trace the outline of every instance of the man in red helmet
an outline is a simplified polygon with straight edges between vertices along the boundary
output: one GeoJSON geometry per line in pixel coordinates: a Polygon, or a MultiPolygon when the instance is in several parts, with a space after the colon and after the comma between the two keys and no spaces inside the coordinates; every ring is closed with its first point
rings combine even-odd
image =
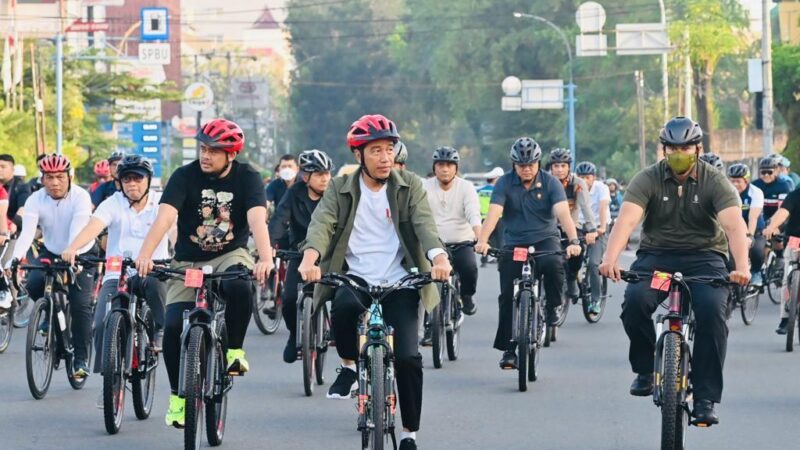
{"type": "MultiPolygon", "coordinates": [[[[179,269],[209,265],[216,271],[223,271],[238,265],[252,268],[258,282],[263,282],[272,268],[272,253],[266,223],[265,197],[259,174],[247,164],[234,161],[244,144],[244,135],[239,125],[225,119],[215,119],[205,124],[198,132],[196,138],[200,143],[200,159],[178,169],[170,177],[161,198],[158,214],[142,245],[137,261],[140,276],[144,277],[152,268],[152,256],[159,243],[177,219],[177,240],[172,268],[179,269]],[[252,233],[259,255],[259,263],[254,263],[247,249],[248,236],[252,233]]],[[[185,287],[183,282],[169,281],[167,289],[163,345],[163,353],[172,392],[166,417],[166,423],[179,428],[184,425],[185,399],[178,397],[180,346],[183,312],[194,308],[194,290],[185,287]]],[[[226,355],[229,373],[245,373],[250,369],[243,350],[243,343],[251,313],[251,300],[254,290],[253,282],[237,279],[222,281],[221,290],[226,296],[226,318],[229,348],[226,355]]]]}
{"type": "MultiPolygon", "coordinates": [[[[442,248],[426,194],[419,178],[410,172],[394,169],[395,145],[399,138],[395,123],[380,115],[366,115],[353,123],[347,137],[348,144],[360,166],[354,173],[334,178],[313,214],[303,248],[304,256],[298,270],[305,281],[319,281],[322,272],[342,272],[346,265],[348,274],[370,285],[397,282],[414,268],[422,272],[430,270],[434,280],[447,280],[452,270],[446,253],[442,248]]],[[[418,307],[421,298],[428,312],[440,301],[435,286],[430,284],[419,291],[410,289],[394,291],[382,304],[384,320],[395,329],[394,344],[396,378],[403,425],[400,450],[416,450],[415,433],[419,428],[422,402],[422,359],[417,347],[418,307]]],[[[333,297],[332,326],[342,364],[339,374],[328,393],[329,398],[350,398],[351,392],[358,387],[356,361],[358,357],[357,328],[365,300],[346,289],[338,289],[333,297]]],[[[330,291],[319,284],[315,290],[315,303],[330,298],[330,291]]]]}
{"type": "Polygon", "coordinates": [[[97,162],[94,166],[95,181],[89,186],[89,192],[92,193],[101,185],[111,180],[112,179],[111,174],[109,161],[104,159],[97,162]]]}

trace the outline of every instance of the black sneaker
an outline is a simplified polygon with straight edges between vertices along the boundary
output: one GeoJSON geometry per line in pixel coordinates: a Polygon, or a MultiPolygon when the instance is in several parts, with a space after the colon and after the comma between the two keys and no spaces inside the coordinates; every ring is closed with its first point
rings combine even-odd
{"type": "Polygon", "coordinates": [[[512,370],[517,368],[517,356],[514,350],[506,350],[503,355],[499,363],[501,369],[506,370],[512,370]]]}
{"type": "Polygon", "coordinates": [[[649,396],[653,394],[654,386],[654,376],[651,372],[651,374],[637,374],[637,375],[630,388],[630,394],[634,396],[649,396]]]}
{"type": "Polygon", "coordinates": [[[774,331],[779,335],[786,335],[787,333],[788,322],[788,318],[781,318],[780,322],[777,329],[774,331]]]}
{"type": "Polygon", "coordinates": [[[477,311],[477,307],[474,302],[471,296],[462,296],[461,301],[462,299],[462,309],[463,313],[470,316],[474,315],[477,311]]]}
{"type": "Polygon", "coordinates": [[[341,367],[337,369],[338,375],[336,379],[329,389],[327,394],[327,398],[336,399],[350,399],[353,391],[358,390],[358,377],[356,372],[346,367],[341,367]]]}
{"type": "Polygon", "coordinates": [[[700,426],[708,426],[720,423],[719,422],[719,418],[714,409],[714,403],[710,400],[694,400],[694,408],[692,412],[694,418],[693,424],[700,426]]]}
{"type": "Polygon", "coordinates": [[[420,341],[419,345],[423,347],[428,347],[432,346],[432,333],[431,328],[429,325],[425,325],[422,339],[420,341]]]}
{"type": "Polygon", "coordinates": [[[290,335],[288,339],[285,347],[283,353],[283,358],[284,362],[289,363],[294,363],[298,358],[298,352],[296,344],[296,340],[294,336],[290,335]]]}
{"type": "Polygon", "coordinates": [[[400,441],[399,450],[417,450],[417,447],[414,439],[410,438],[406,438],[400,441]]]}

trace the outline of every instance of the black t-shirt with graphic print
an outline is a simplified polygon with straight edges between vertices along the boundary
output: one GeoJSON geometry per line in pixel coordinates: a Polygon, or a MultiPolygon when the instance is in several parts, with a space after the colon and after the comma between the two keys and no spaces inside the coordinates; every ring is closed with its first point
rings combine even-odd
{"type": "Polygon", "coordinates": [[[178,209],[177,238],[175,258],[180,261],[198,262],[207,261],[227,252],[246,247],[250,230],[247,221],[247,211],[254,207],[265,206],[266,199],[259,174],[247,164],[242,164],[234,161],[230,172],[226,177],[219,179],[212,179],[202,172],[198,160],[176,170],[170,178],[161,198],[161,203],[168,204],[178,209]]]}

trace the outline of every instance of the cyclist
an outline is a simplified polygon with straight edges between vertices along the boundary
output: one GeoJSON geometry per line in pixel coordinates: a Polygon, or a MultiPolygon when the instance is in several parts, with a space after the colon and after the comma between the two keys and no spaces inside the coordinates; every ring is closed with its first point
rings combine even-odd
{"type": "MultiPolygon", "coordinates": [[[[81,230],[61,255],[62,259],[72,263],[80,248],[96,239],[104,229],[109,228],[106,257],[122,258],[127,252],[133,259],[137,256],[145,236],[155,220],[161,193],[150,189],[153,172],[152,164],[140,155],[127,155],[120,162],[117,168],[117,176],[122,188],[100,204],[96,209],[87,226],[81,230]]],[[[120,273],[107,269],[103,278],[103,283],[98,296],[94,320],[94,342],[95,346],[94,373],[99,373],[102,369],[102,353],[106,304],[117,291],[120,273]]],[[[142,295],[152,312],[156,328],[155,347],[160,349],[164,317],[164,301],[167,287],[152,275],[143,281],[137,277],[132,280],[138,295],[142,295]]],[[[157,259],[169,259],[168,244],[166,236],[159,244],[154,255],[157,259]]],[[[102,392],[98,398],[97,407],[103,409],[102,392]]]]}
{"type": "Polygon", "coordinates": [[[800,175],[792,171],[791,170],[791,162],[787,157],[782,156],[782,165],[784,173],[787,176],[791,179],[795,188],[800,186],[800,175]]]}
{"type": "Polygon", "coordinates": [[[100,185],[110,181],[111,177],[110,166],[107,160],[99,160],[94,166],[95,181],[89,186],[89,192],[93,193],[100,185]]]}
{"type": "MultiPolygon", "coordinates": [[[[598,225],[597,230],[598,235],[594,244],[587,245],[588,259],[587,271],[589,276],[592,296],[590,304],[588,308],[589,312],[596,314],[600,312],[599,301],[601,292],[601,279],[598,269],[602,256],[606,249],[607,237],[606,233],[611,220],[609,206],[611,199],[608,186],[601,182],[596,182],[597,168],[592,162],[580,162],[576,167],[576,174],[586,182],[588,195],[590,199],[592,212],[594,219],[598,225]]],[[[579,222],[586,223],[582,213],[579,222]]]]}
{"type": "MultiPolygon", "coordinates": [[[[266,223],[265,197],[259,174],[248,165],[234,160],[244,146],[244,133],[238,125],[226,119],[213,119],[199,128],[196,138],[200,143],[200,159],[183,166],[173,173],[162,195],[157,216],[140,249],[137,262],[140,277],[145,277],[152,268],[152,259],[164,236],[177,219],[177,238],[174,258],[171,265],[174,269],[197,268],[210,264],[216,272],[242,265],[252,268],[258,282],[263,282],[272,268],[272,253],[266,223]],[[252,232],[260,260],[255,265],[247,249],[248,235],[252,232]]],[[[177,396],[183,312],[194,308],[194,292],[181,281],[170,280],[167,284],[167,303],[164,322],[163,354],[171,389],[169,407],[165,419],[168,426],[183,427],[185,418],[185,400],[177,396]]],[[[229,348],[225,354],[229,372],[245,373],[250,369],[242,347],[251,315],[251,303],[254,287],[251,281],[237,279],[220,282],[220,290],[227,300],[225,316],[227,327],[229,348]]]]}
{"type": "MultiPolygon", "coordinates": [[[[787,238],[794,237],[800,237],[800,190],[795,190],[787,196],[776,213],[772,217],[769,224],[763,231],[764,236],[768,239],[772,239],[773,235],[779,232],[781,227],[786,224],[784,232],[787,238]]],[[[783,289],[783,293],[780,310],[780,321],[776,333],[782,335],[787,334],[788,318],[788,312],[786,305],[789,300],[790,293],[788,289],[783,289]]],[[[788,277],[791,270],[790,262],[793,258],[786,258],[784,268],[784,286],[789,286],[788,281],[788,277]]]]}
{"type": "MultiPolygon", "coordinates": [[[[25,178],[15,174],[15,160],[13,156],[9,154],[0,154],[0,185],[8,192],[8,208],[4,217],[0,217],[2,219],[6,218],[12,222],[14,229],[19,230],[22,228],[22,216],[24,212],[24,204],[32,192],[29,185],[25,182],[25,178]]],[[[7,264],[11,257],[16,239],[12,239],[2,262],[3,265],[7,264]]]]}
{"type": "Polygon", "coordinates": [[[103,201],[121,189],[117,180],[117,167],[119,163],[125,155],[125,153],[121,151],[114,151],[106,160],[108,164],[110,179],[104,183],[100,184],[91,194],[91,196],[94,207],[96,207],[103,201]]]}
{"type": "Polygon", "coordinates": [[[407,149],[405,145],[402,141],[398,141],[395,146],[395,150],[394,169],[406,169],[407,163],[408,153],[407,149]]]}
{"type": "MultiPolygon", "coordinates": [[[[313,215],[303,249],[304,256],[299,268],[302,279],[310,282],[320,279],[322,271],[339,272],[346,266],[349,274],[372,285],[396,282],[416,267],[422,272],[430,270],[434,280],[447,280],[452,270],[446,252],[441,248],[434,220],[420,179],[411,172],[394,170],[395,146],[400,137],[395,124],[382,115],[365,115],[354,122],[347,135],[347,142],[359,164],[359,169],[353,174],[335,178],[313,215]]],[[[403,426],[399,450],[416,450],[416,433],[420,425],[423,380],[422,361],[417,341],[419,297],[429,312],[439,301],[435,286],[430,284],[419,290],[397,290],[387,298],[382,307],[385,322],[394,328],[394,346],[396,379],[403,426]]],[[[365,299],[345,289],[335,291],[332,312],[332,327],[336,340],[336,347],[342,362],[338,377],[328,391],[328,398],[349,398],[358,385],[356,362],[358,357],[357,328],[365,299]]],[[[315,301],[328,297],[329,290],[318,285],[315,290],[315,301]]]]}
{"type": "Polygon", "coordinates": [[[267,205],[267,210],[271,212],[281,200],[286,191],[295,183],[297,177],[298,169],[297,159],[292,154],[284,154],[280,159],[276,171],[277,177],[268,184],[265,190],[267,205]]]}
{"type": "MultiPolygon", "coordinates": [[[[492,194],[496,183],[499,178],[505,174],[504,170],[500,167],[496,167],[486,174],[486,184],[477,190],[480,203],[481,217],[484,221],[487,217],[492,194]]],[[[502,242],[503,228],[501,219],[498,223],[488,241],[492,247],[498,248],[502,248],[502,242]]],[[[481,254],[481,267],[485,267],[489,261],[489,257],[481,254]]]]}
{"type": "MultiPolygon", "coordinates": [[[[13,253],[13,259],[18,261],[24,258],[34,239],[38,226],[42,232],[44,244],[38,255],[39,259],[55,259],[64,251],[75,237],[87,224],[91,215],[92,207],[90,196],[86,190],[72,183],[71,166],[70,162],[64,155],[50,154],[41,159],[38,165],[44,188],[37,191],[28,198],[24,206],[23,225],[13,253]]],[[[91,344],[92,312],[92,286],[95,279],[96,267],[90,266],[83,269],[76,277],[73,285],[68,286],[68,298],[72,320],[71,329],[74,351],[74,376],[79,379],[88,376],[88,351],[91,344]]],[[[40,271],[31,271],[27,277],[26,287],[31,298],[36,299],[42,297],[44,290],[44,274],[40,271]]],[[[93,241],[76,250],[76,254],[96,253],[93,241]]]]}
{"type": "MultiPolygon", "coordinates": [[[[569,210],[566,193],[557,178],[540,169],[542,150],[538,143],[529,137],[521,137],[514,142],[510,152],[513,170],[499,178],[493,192],[488,216],[483,224],[475,251],[485,255],[490,247],[488,241],[501,215],[505,226],[503,240],[505,248],[534,246],[538,251],[557,251],[561,248],[557,219],[570,241],[565,251],[568,257],[578,256],[581,252],[577,232],[569,210]]],[[[504,352],[499,366],[503,369],[516,369],[517,359],[515,348],[511,346],[514,279],[520,278],[523,263],[502,257],[498,262],[500,287],[499,304],[499,320],[493,347],[504,352]]],[[[547,301],[546,320],[549,325],[556,324],[555,308],[561,304],[565,277],[563,258],[557,254],[536,258],[536,276],[543,274],[547,301]]]]}
{"type": "Polygon", "coordinates": [[[614,178],[608,178],[605,182],[609,189],[609,193],[611,198],[610,209],[612,214],[612,218],[616,218],[618,212],[623,200],[623,196],[620,187],[619,182],[614,178]]]}
{"type": "Polygon", "coordinates": [[[743,218],[747,225],[747,235],[750,245],[749,257],[751,266],[751,285],[756,286],[763,286],[763,281],[761,271],[764,259],[766,242],[762,232],[765,226],[765,221],[762,213],[764,204],[764,193],[750,182],[750,168],[745,164],[732,164],[728,169],[727,174],[730,181],[739,194],[743,218]]]}
{"type": "Polygon", "coordinates": [[[780,207],[781,203],[792,190],[791,186],[788,181],[779,177],[779,161],[773,156],[769,156],[762,158],[759,162],[759,168],[760,178],[751,183],[763,191],[764,197],[764,208],[763,212],[765,220],[769,221],[772,216],[780,207]]]}
{"type": "Polygon", "coordinates": [[[778,167],[779,177],[780,178],[789,182],[792,192],[796,187],[797,185],[794,178],[790,174],[790,170],[791,163],[789,159],[777,153],[773,153],[771,156],[777,160],[779,165],[778,167]]]}
{"type": "MultiPolygon", "coordinates": [[[[579,235],[583,234],[587,245],[593,245],[597,236],[597,230],[595,224],[595,219],[591,209],[588,188],[583,180],[570,172],[571,165],[573,160],[570,150],[561,148],[556,148],[551,151],[548,163],[550,173],[560,181],[565,191],[573,222],[577,225],[580,225],[579,218],[580,211],[586,221],[583,226],[578,226],[579,235]]],[[[565,260],[567,281],[567,295],[574,301],[579,295],[577,280],[577,276],[582,264],[582,257],[565,260]]]]}
{"type": "MultiPolygon", "coordinates": [[[[299,156],[299,163],[301,178],[290,187],[279,203],[269,224],[271,242],[288,241],[290,249],[297,249],[305,239],[312,214],[329,185],[334,167],[332,160],[325,152],[315,149],[302,152],[299,156]]],[[[290,334],[283,353],[283,358],[286,363],[294,363],[297,359],[296,330],[297,296],[298,298],[297,286],[300,280],[298,271],[299,260],[290,260],[286,272],[283,293],[283,317],[290,334]]]]}
{"type": "MultiPolygon", "coordinates": [[[[433,154],[433,171],[435,176],[422,181],[435,220],[441,241],[446,244],[470,241],[476,241],[480,234],[481,222],[479,199],[472,183],[458,176],[460,156],[457,150],[447,146],[437,148],[433,154]]],[[[478,309],[473,300],[477,285],[478,271],[473,248],[464,247],[451,255],[452,264],[461,281],[460,293],[463,311],[466,315],[474,315],[478,309]]]]}
{"type": "MultiPolygon", "coordinates": [[[[737,268],[729,274],[730,280],[745,286],[750,278],[747,256],[746,229],[736,193],[723,174],[706,164],[697,164],[703,133],[700,126],[687,117],[674,117],[663,126],[659,137],[665,158],[637,174],[628,187],[618,220],[610,237],[600,270],[601,274],[615,281],[620,279],[619,257],[635,227],[644,218],[641,246],[631,270],[650,272],[657,270],[673,273],[679,271],[688,276],[704,275],[721,277],[727,275],[726,260],[729,243],[737,268]]],[[[727,345],[726,307],[728,288],[689,282],[697,324],[692,362],[692,380],[694,387],[694,416],[697,423],[709,425],[719,422],[713,405],[721,400],[723,381],[722,371],[727,345]]],[[[630,389],[632,396],[648,396],[652,394],[654,383],[653,369],[656,338],[652,315],[667,294],[650,288],[650,283],[628,284],[625,293],[621,318],[630,341],[629,358],[633,370],[637,375],[630,389]]]]}
{"type": "Polygon", "coordinates": [[[699,155],[699,160],[703,161],[709,164],[713,167],[721,172],[725,173],[725,167],[723,162],[721,158],[716,154],[711,152],[707,152],[699,155]]]}

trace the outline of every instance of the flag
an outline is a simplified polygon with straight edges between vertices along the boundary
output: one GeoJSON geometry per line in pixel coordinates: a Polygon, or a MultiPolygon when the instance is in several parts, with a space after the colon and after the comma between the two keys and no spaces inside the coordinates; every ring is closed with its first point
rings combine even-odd
{"type": "Polygon", "coordinates": [[[15,58],[12,83],[14,86],[18,85],[22,81],[23,73],[23,65],[24,49],[23,40],[20,39],[18,34],[15,34],[14,45],[14,51],[16,58],[15,58]]]}
{"type": "Polygon", "coordinates": [[[11,59],[10,41],[11,37],[9,35],[3,39],[4,41],[3,58],[1,70],[2,76],[3,92],[5,93],[10,91],[12,82],[11,59]]]}

